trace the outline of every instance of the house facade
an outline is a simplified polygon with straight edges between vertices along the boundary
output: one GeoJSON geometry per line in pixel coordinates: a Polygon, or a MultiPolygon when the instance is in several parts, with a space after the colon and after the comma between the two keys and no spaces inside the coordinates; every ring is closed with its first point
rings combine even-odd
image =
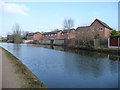
{"type": "Polygon", "coordinates": [[[86,41],[87,40],[92,40],[98,37],[99,36],[101,38],[107,38],[109,37],[112,30],[112,28],[111,28],[105,23],[97,19],[96,19],[88,26],[81,26],[75,29],[71,29],[59,30],[49,32],[39,33],[41,32],[32,33],[28,33],[26,36],[28,41],[29,40],[41,40],[42,38],[42,42],[44,40],[64,40],[68,39],[66,40],[71,40],[71,38],[74,42],[75,40],[77,41],[82,40],[86,41]]]}
{"type": "Polygon", "coordinates": [[[57,33],[57,38],[55,39],[75,39],[76,37],[76,33],[75,29],[64,29],[66,30],[61,30],[58,32],[57,33]]]}
{"type": "Polygon", "coordinates": [[[77,34],[75,29],[70,29],[69,35],[69,39],[76,39],[76,34],[77,34]]]}
{"type": "Polygon", "coordinates": [[[78,27],[76,30],[76,38],[83,39],[93,39],[97,36],[99,35],[99,37],[104,38],[108,38],[109,37],[112,30],[112,28],[111,28],[105,23],[97,19],[95,19],[93,23],[89,26],[78,27]]]}
{"type": "Polygon", "coordinates": [[[90,25],[90,30],[92,31],[93,35],[93,37],[98,34],[100,35],[100,37],[108,38],[109,37],[112,30],[112,28],[110,27],[105,23],[97,19],[90,25]]]}
{"type": "Polygon", "coordinates": [[[26,39],[29,40],[33,40],[33,34],[35,33],[27,33],[26,35],[26,39]]]}
{"type": "Polygon", "coordinates": [[[41,35],[43,35],[43,39],[58,39],[59,37],[59,32],[61,32],[61,30],[56,30],[58,31],[46,32],[41,35]]]}
{"type": "Polygon", "coordinates": [[[43,37],[42,33],[38,32],[37,32],[33,34],[33,40],[39,40],[43,38],[43,37]]]}
{"type": "Polygon", "coordinates": [[[56,39],[69,39],[69,32],[71,31],[67,30],[62,30],[64,31],[60,31],[58,35],[57,33],[58,37],[57,35],[58,38],[56,39]]]}
{"type": "Polygon", "coordinates": [[[14,36],[12,35],[7,35],[7,42],[14,42],[14,36]]]}

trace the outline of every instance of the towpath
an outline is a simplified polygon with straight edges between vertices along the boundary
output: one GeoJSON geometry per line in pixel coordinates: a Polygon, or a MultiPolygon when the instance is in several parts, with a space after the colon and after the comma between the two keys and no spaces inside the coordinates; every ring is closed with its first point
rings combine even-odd
{"type": "Polygon", "coordinates": [[[0,57],[2,57],[2,88],[21,88],[22,86],[21,81],[17,74],[15,72],[15,67],[14,66],[10,61],[3,50],[0,48],[0,57]]]}

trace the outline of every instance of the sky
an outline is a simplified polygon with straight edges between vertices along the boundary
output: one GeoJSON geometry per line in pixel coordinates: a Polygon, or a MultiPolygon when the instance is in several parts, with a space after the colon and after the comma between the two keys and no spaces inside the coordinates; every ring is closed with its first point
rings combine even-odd
{"type": "Polygon", "coordinates": [[[58,29],[62,29],[63,27],[63,23],[65,19],[69,19],[70,18],[74,20],[74,28],[76,28],[80,26],[84,26],[89,25],[97,18],[108,24],[111,28],[116,29],[118,29],[118,2],[12,2],[8,1],[10,2],[3,2],[5,3],[0,2],[0,36],[6,36],[7,34],[11,34],[13,31],[13,27],[15,24],[19,24],[21,28],[22,31],[42,32],[53,31],[51,30],[58,29]]]}

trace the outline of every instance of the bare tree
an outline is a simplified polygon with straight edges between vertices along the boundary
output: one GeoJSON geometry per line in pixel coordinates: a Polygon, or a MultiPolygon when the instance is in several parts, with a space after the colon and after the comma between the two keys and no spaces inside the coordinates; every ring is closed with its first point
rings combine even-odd
{"type": "Polygon", "coordinates": [[[22,42],[21,33],[21,29],[19,25],[20,24],[15,24],[15,26],[13,26],[13,31],[14,43],[21,43],[22,42]]]}
{"type": "Polygon", "coordinates": [[[72,19],[65,19],[63,25],[65,30],[66,29],[71,29],[74,25],[74,20],[72,19]]]}

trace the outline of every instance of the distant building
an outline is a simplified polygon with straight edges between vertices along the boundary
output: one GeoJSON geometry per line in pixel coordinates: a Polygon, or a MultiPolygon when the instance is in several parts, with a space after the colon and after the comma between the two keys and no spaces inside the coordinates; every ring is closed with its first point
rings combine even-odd
{"type": "Polygon", "coordinates": [[[27,40],[33,40],[33,41],[42,39],[46,39],[46,40],[50,39],[54,40],[52,39],[74,39],[72,40],[76,39],[80,40],[79,39],[83,40],[84,38],[84,40],[93,39],[97,36],[101,37],[102,38],[107,38],[109,37],[112,30],[112,28],[105,23],[97,19],[96,19],[90,24],[92,25],[86,26],[82,26],[75,29],[69,29],[61,30],[57,30],[49,32],[39,33],[41,32],[31,33],[27,33],[26,36],[27,40]]]}
{"type": "Polygon", "coordinates": [[[38,32],[33,33],[33,37],[32,35],[33,40],[39,40],[43,38],[43,37],[42,33],[38,32]]]}
{"type": "Polygon", "coordinates": [[[7,35],[7,42],[14,42],[14,36],[12,35],[7,35]]]}
{"type": "Polygon", "coordinates": [[[35,33],[27,33],[26,35],[26,39],[29,40],[33,40],[33,34],[35,33]]]}
{"type": "Polygon", "coordinates": [[[56,30],[58,31],[47,32],[43,33],[43,39],[57,39],[58,37],[58,33],[62,31],[60,30],[56,30]]]}
{"type": "Polygon", "coordinates": [[[112,28],[110,27],[105,23],[97,19],[95,19],[93,23],[92,22],[90,26],[83,26],[79,27],[76,29],[70,29],[60,30],[56,31],[48,32],[43,33],[43,39],[94,39],[96,35],[97,36],[98,35],[103,38],[108,38],[109,37],[112,30],[112,28]]]}
{"type": "Polygon", "coordinates": [[[7,42],[7,37],[2,37],[2,41],[4,42],[7,42]]]}
{"type": "Polygon", "coordinates": [[[75,29],[67,29],[63,30],[62,32],[62,29],[59,33],[58,31],[57,38],[58,39],[73,39],[74,38],[75,40],[76,34],[75,29]]]}

